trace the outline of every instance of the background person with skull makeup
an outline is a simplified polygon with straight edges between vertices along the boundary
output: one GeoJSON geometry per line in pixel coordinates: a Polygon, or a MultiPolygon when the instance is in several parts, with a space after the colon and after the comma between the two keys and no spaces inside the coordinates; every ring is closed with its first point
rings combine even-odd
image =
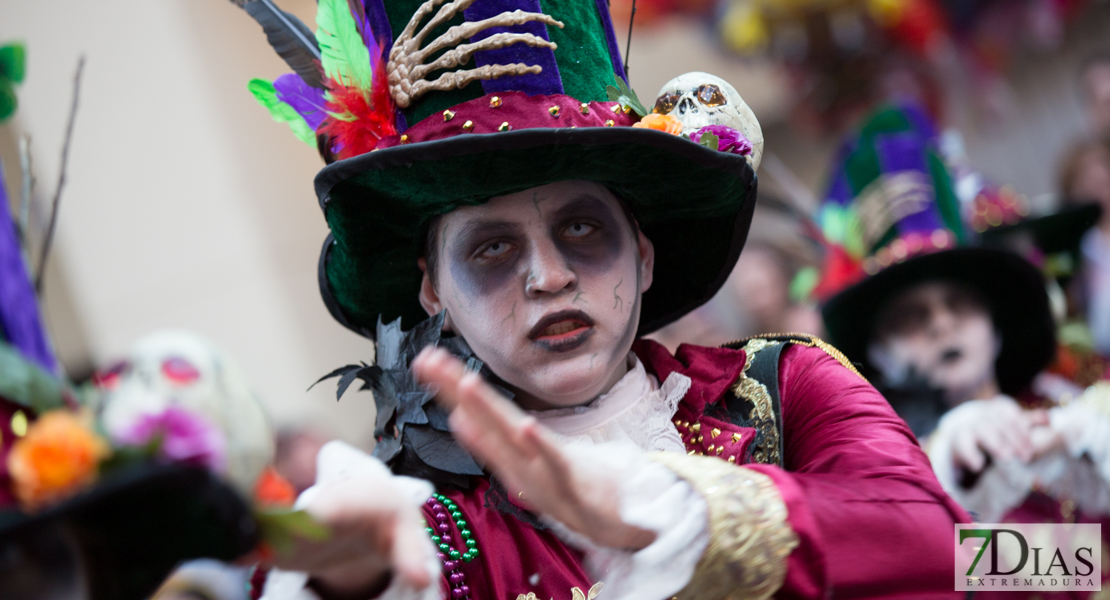
{"type": "MultiPolygon", "coordinates": [[[[976,215],[977,221],[990,210],[1009,223],[1022,223],[1014,198],[984,190],[962,207],[938,148],[932,124],[917,107],[903,106],[877,110],[857,133],[846,138],[821,215],[827,242],[833,244],[817,293],[824,298],[823,315],[831,337],[866,372],[919,437],[944,488],[981,522],[1105,522],[1110,512],[1110,386],[1105,381],[1085,389],[1046,371],[1056,355],[1055,325],[1043,273],[1027,259],[1009,250],[983,246],[975,237],[983,228],[963,223],[962,214],[976,215]]],[[[1091,226],[1091,213],[1062,215],[1079,218],[1078,229],[1091,226]]]]}

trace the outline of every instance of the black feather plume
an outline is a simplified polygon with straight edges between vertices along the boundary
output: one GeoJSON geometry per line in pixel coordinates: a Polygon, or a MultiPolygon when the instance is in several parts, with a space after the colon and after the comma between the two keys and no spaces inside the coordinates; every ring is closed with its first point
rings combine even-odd
{"type": "Polygon", "coordinates": [[[452,436],[449,429],[447,411],[433,401],[434,392],[418,385],[411,371],[411,362],[424,347],[433,346],[444,348],[464,362],[469,370],[481,372],[503,395],[511,398],[512,394],[496,383],[497,379],[472,352],[464,340],[458,337],[441,337],[445,314],[441,313],[418,324],[407,332],[401,330],[400,319],[388,324],[378,323],[375,365],[350,365],[334,370],[319,381],[339,377],[337,397],[343,396],[355,380],[363,380],[362,388],[373,392],[377,412],[374,435],[378,442],[372,454],[387,464],[394,473],[429,479],[438,485],[463,488],[469,487],[469,476],[481,475],[483,470],[452,436]]]}
{"type": "Polygon", "coordinates": [[[260,24],[267,36],[268,41],[281,58],[310,86],[325,89],[322,70],[320,65],[321,53],[314,34],[303,22],[293,15],[281,10],[270,0],[232,0],[233,3],[242,8],[260,24]]]}

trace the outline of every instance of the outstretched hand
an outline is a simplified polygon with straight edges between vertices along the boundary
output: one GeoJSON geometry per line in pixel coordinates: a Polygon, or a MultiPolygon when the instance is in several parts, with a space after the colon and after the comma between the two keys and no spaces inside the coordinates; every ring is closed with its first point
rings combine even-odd
{"type": "Polygon", "coordinates": [[[597,465],[574,459],[560,448],[546,429],[497,392],[476,373],[467,372],[463,364],[444,350],[427,348],[413,361],[413,370],[417,380],[438,390],[436,400],[451,410],[450,422],[453,434],[459,442],[500,479],[521,504],[553,518],[599,545],[615,548],[641,549],[650,544],[655,536],[650,532],[624,523],[619,516],[620,502],[615,474],[605,472],[597,465]]]}
{"type": "Polygon", "coordinates": [[[291,552],[276,556],[275,566],[285,570],[306,572],[314,579],[317,591],[328,598],[368,597],[385,588],[392,578],[400,580],[413,589],[424,589],[432,583],[427,564],[433,557],[422,514],[384,466],[379,464],[377,469],[361,469],[356,476],[317,484],[304,508],[314,519],[328,527],[330,535],[322,540],[299,539],[291,552]]]}

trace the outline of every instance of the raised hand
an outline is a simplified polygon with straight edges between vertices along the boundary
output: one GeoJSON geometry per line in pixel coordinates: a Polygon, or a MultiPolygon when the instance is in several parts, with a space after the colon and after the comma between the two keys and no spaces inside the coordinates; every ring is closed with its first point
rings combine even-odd
{"type": "Polygon", "coordinates": [[[614,548],[640,549],[650,544],[655,536],[650,532],[624,523],[620,518],[617,474],[606,472],[599,464],[571,457],[559,447],[546,429],[499,394],[476,373],[468,373],[461,362],[442,350],[428,348],[413,361],[413,371],[419,381],[438,389],[436,400],[451,409],[450,423],[456,439],[501,480],[522,504],[553,518],[599,545],[614,548]]]}
{"type": "Polygon", "coordinates": [[[308,495],[304,510],[330,529],[331,535],[321,542],[299,539],[293,552],[277,557],[276,566],[282,569],[308,573],[326,597],[368,597],[388,585],[391,574],[416,589],[423,589],[432,583],[427,563],[434,558],[433,549],[424,530],[425,522],[417,505],[384,466],[352,449],[330,448],[330,443],[321,453],[348,452],[353,456],[336,461],[352,472],[346,476],[329,479],[323,475],[308,495]]]}

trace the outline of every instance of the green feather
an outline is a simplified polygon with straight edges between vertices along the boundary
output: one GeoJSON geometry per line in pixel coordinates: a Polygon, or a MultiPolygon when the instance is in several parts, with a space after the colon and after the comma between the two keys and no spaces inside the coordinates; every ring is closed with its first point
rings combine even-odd
{"type": "Polygon", "coordinates": [[[354,87],[369,92],[371,88],[372,74],[370,56],[349,7],[348,0],[320,0],[318,4],[316,38],[321,50],[321,62],[326,76],[350,87],[354,87]]]}
{"type": "Polygon", "coordinates": [[[287,123],[298,139],[313,147],[317,145],[315,133],[297,112],[294,108],[277,98],[272,82],[261,79],[252,79],[248,84],[248,89],[262,106],[268,110],[275,121],[287,123]]]}
{"type": "Polygon", "coordinates": [[[0,341],[0,397],[29,408],[38,413],[44,412],[66,406],[64,396],[67,387],[64,382],[54,377],[36,365],[26,360],[17,349],[0,341]]]}
{"type": "Polygon", "coordinates": [[[25,73],[25,50],[23,45],[18,43],[8,45],[0,46],[0,78],[8,79],[15,83],[22,83],[25,73]]]}

